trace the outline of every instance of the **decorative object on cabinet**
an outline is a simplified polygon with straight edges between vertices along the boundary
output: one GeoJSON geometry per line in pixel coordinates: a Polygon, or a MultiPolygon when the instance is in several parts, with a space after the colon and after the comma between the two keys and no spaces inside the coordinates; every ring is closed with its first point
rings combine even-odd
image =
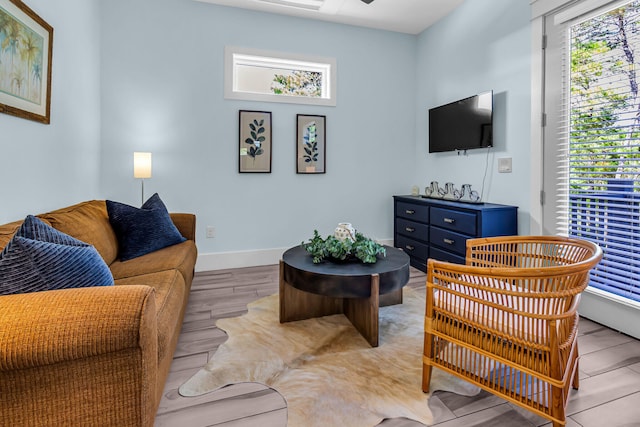
{"type": "Polygon", "coordinates": [[[394,246],[403,249],[410,257],[412,266],[426,272],[427,258],[464,264],[466,240],[470,238],[517,235],[517,207],[490,203],[472,204],[410,196],[394,196],[394,246]]]}
{"type": "Polygon", "coordinates": [[[271,173],[272,139],[271,112],[240,110],[239,113],[239,173],[271,173]]]}
{"type": "Polygon", "coordinates": [[[296,142],[296,172],[300,174],[323,174],[326,170],[326,116],[297,114],[296,123],[296,133],[297,137],[296,142]]]}
{"type": "Polygon", "coordinates": [[[425,193],[424,197],[438,199],[457,201],[468,203],[481,203],[481,198],[477,191],[471,189],[471,184],[462,184],[461,189],[457,189],[453,183],[449,182],[445,183],[445,188],[440,187],[438,181],[432,181],[429,186],[425,188],[425,193]]]}
{"type": "Polygon", "coordinates": [[[459,200],[460,202],[471,203],[476,203],[480,202],[480,196],[476,191],[471,189],[471,184],[463,184],[459,200]]]}
{"type": "Polygon", "coordinates": [[[425,188],[425,196],[428,197],[432,197],[436,198],[439,197],[439,185],[438,181],[431,181],[430,186],[425,188]]]}
{"type": "Polygon", "coordinates": [[[0,75],[11,76],[11,78],[0,79],[0,112],[46,124],[50,124],[51,74],[53,28],[20,0],[0,0],[0,20],[6,30],[4,42],[2,47],[10,52],[4,61],[0,61],[0,75]]]}

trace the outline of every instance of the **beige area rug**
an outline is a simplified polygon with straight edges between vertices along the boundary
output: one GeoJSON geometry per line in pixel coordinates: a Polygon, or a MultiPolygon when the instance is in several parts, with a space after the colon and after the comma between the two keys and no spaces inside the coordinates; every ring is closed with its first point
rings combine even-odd
{"type": "MultiPolygon", "coordinates": [[[[248,304],[248,313],[240,317],[217,320],[217,326],[227,332],[229,338],[217,351],[210,362],[179,388],[182,396],[197,396],[231,384],[243,382],[259,382],[277,390],[287,401],[288,427],[360,427],[375,426],[386,418],[405,417],[428,425],[434,422],[428,404],[428,395],[421,391],[424,313],[425,301],[423,292],[404,288],[404,304],[380,308],[380,346],[372,349],[344,315],[338,315],[280,324],[278,295],[272,295],[248,304]]],[[[465,395],[476,395],[480,389],[434,368],[430,391],[443,390],[465,395]]]]}

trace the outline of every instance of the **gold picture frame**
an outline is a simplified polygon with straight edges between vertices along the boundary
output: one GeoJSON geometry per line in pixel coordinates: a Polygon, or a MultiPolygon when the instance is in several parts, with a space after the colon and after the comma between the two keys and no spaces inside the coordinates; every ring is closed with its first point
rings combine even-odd
{"type": "Polygon", "coordinates": [[[3,55],[0,62],[0,112],[46,124],[50,124],[51,82],[51,73],[53,34],[53,28],[20,0],[0,0],[0,54],[3,55]]]}

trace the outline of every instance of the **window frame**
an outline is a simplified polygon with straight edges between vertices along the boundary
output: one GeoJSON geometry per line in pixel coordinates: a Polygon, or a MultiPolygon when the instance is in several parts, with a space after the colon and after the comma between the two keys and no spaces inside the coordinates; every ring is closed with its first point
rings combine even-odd
{"type": "MultiPolygon", "coordinates": [[[[622,2],[619,0],[531,0],[531,28],[532,32],[531,47],[532,54],[531,69],[531,176],[530,187],[531,191],[530,220],[532,234],[551,234],[543,225],[552,218],[544,218],[543,209],[543,201],[552,202],[553,194],[544,195],[544,175],[543,171],[545,151],[554,149],[545,144],[544,130],[547,125],[547,119],[544,108],[546,87],[545,68],[548,53],[546,40],[547,30],[545,20],[563,7],[577,5],[580,9],[573,10],[584,10],[583,6],[588,4],[591,11],[598,7],[616,5],[622,2]]],[[[592,287],[588,287],[581,295],[580,315],[619,331],[640,339],[640,325],[637,321],[640,310],[640,303],[592,287]]],[[[565,13],[563,21],[570,15],[565,13]]]]}
{"type": "Polygon", "coordinates": [[[225,46],[224,71],[224,99],[252,101],[286,103],[326,106],[337,106],[337,62],[335,58],[312,56],[230,46],[225,46]],[[237,89],[237,76],[236,69],[237,65],[255,65],[268,65],[281,68],[304,71],[317,71],[323,73],[323,97],[316,98],[312,97],[278,94],[271,94],[242,91],[237,89]]]}

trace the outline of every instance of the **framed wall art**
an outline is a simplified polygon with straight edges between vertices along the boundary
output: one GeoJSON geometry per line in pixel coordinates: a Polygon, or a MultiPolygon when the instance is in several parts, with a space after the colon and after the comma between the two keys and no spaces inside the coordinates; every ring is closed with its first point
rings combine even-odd
{"type": "Polygon", "coordinates": [[[51,70],[53,35],[53,28],[20,0],[0,0],[0,112],[40,122],[46,124],[50,124],[51,82],[51,70]]]}
{"type": "Polygon", "coordinates": [[[272,146],[272,135],[271,112],[239,110],[239,173],[271,173],[272,146]]]}
{"type": "Polygon", "coordinates": [[[326,170],[326,116],[298,114],[296,122],[296,132],[297,138],[296,147],[296,172],[300,174],[323,174],[326,170]]]}

